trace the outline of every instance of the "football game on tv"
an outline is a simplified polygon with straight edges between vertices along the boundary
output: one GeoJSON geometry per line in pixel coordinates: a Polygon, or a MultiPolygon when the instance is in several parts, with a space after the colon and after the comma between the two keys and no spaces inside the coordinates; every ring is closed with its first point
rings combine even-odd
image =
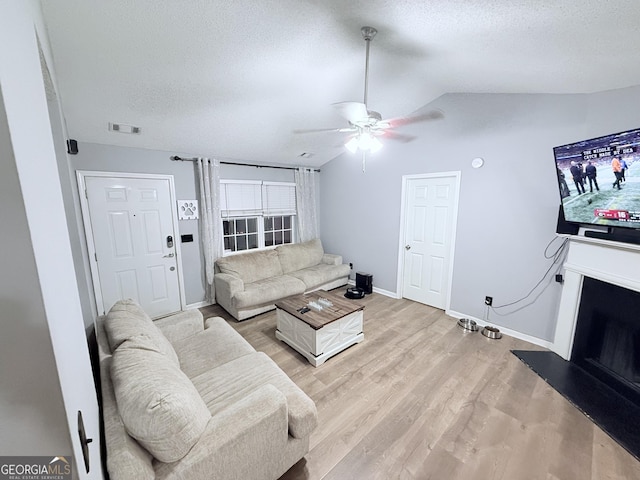
{"type": "Polygon", "coordinates": [[[622,227],[640,229],[640,128],[582,141],[554,148],[559,190],[565,218],[569,222],[610,227],[622,227]]]}

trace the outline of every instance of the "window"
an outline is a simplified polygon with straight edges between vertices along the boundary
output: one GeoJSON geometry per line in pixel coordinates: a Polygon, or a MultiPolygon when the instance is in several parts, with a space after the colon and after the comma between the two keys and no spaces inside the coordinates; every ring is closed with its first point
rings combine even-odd
{"type": "Polygon", "coordinates": [[[293,216],[290,215],[286,216],[280,216],[264,217],[264,234],[265,246],[270,246],[293,243],[293,216]]]}
{"type": "Polygon", "coordinates": [[[253,249],[267,248],[295,242],[295,218],[296,212],[295,183],[221,180],[221,211],[225,254],[253,249]]]}
{"type": "Polygon", "coordinates": [[[223,220],[223,228],[224,250],[230,252],[240,251],[257,248],[259,244],[258,217],[252,217],[250,218],[239,218],[223,220]]]}

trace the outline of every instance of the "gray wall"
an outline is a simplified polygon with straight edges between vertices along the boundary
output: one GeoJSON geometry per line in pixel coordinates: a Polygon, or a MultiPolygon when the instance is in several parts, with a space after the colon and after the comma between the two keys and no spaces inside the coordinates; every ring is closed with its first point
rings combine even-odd
{"type": "MultiPolygon", "coordinates": [[[[322,167],[320,202],[321,235],[326,252],[342,253],[346,262],[353,262],[355,270],[373,274],[375,287],[396,293],[402,175],[461,170],[461,188],[451,296],[451,311],[477,318],[485,319],[484,295],[492,295],[497,306],[525,296],[548,269],[549,261],[543,257],[544,249],[554,238],[558,202],[552,152],[554,146],[630,128],[637,125],[633,106],[640,95],[640,87],[588,95],[447,94],[422,109],[440,108],[444,111],[445,119],[405,127],[403,133],[416,135],[418,139],[407,144],[387,142],[382,150],[367,160],[367,172],[362,174],[360,157],[346,154],[322,167]],[[485,158],[485,166],[478,170],[470,168],[471,159],[478,156],[485,158]]],[[[194,163],[169,161],[169,156],[176,154],[190,158],[193,154],[126,148],[79,142],[79,154],[70,157],[71,169],[168,174],[174,175],[177,199],[198,198],[194,163]]],[[[560,285],[552,282],[534,304],[519,311],[502,308],[503,317],[490,310],[488,319],[491,323],[548,341],[553,338],[560,285]]],[[[204,279],[197,221],[180,221],[180,234],[192,233],[195,242],[181,245],[187,304],[204,301],[204,279]]],[[[282,181],[293,181],[293,171],[222,165],[222,178],[282,181]]]]}
{"type": "MultiPolygon", "coordinates": [[[[198,192],[195,162],[183,161],[171,161],[170,156],[177,155],[190,158],[196,155],[177,152],[172,152],[120,147],[78,141],[79,154],[69,156],[72,173],[78,170],[162,174],[173,175],[177,200],[198,199],[198,192]]],[[[182,263],[185,291],[187,304],[197,304],[205,300],[205,283],[203,263],[199,237],[199,222],[194,220],[179,220],[179,234],[194,234],[194,243],[181,243],[182,263]]],[[[249,167],[223,164],[221,168],[221,178],[226,179],[256,180],[294,182],[294,170],[249,167]]],[[[85,255],[84,262],[85,278],[91,278],[85,255]]],[[[76,198],[76,217],[81,218],[76,198]]],[[[94,318],[84,318],[88,325],[94,318]]],[[[69,199],[70,192],[66,192],[66,199],[69,199]]],[[[80,233],[84,239],[84,234],[80,233]]]]}
{"type": "MultiPolygon", "coordinates": [[[[369,158],[366,173],[362,174],[359,157],[345,154],[322,167],[321,218],[322,239],[326,249],[341,253],[347,262],[353,262],[355,269],[373,274],[374,286],[396,293],[401,202],[401,179],[403,175],[452,171],[462,172],[450,311],[481,319],[485,318],[484,296],[494,296],[494,305],[506,304],[525,296],[543,276],[551,262],[542,256],[546,246],[554,237],[559,202],[552,150],[554,146],[640,126],[640,120],[634,108],[640,98],[640,87],[591,95],[447,94],[422,109],[441,108],[445,119],[405,127],[401,132],[419,136],[408,144],[386,141],[383,149],[369,158]],[[485,167],[473,170],[470,161],[475,157],[484,157],[485,167]]],[[[553,340],[561,285],[553,282],[533,304],[516,312],[511,308],[502,310],[505,316],[489,313],[489,322],[547,341],[553,340]]]]}

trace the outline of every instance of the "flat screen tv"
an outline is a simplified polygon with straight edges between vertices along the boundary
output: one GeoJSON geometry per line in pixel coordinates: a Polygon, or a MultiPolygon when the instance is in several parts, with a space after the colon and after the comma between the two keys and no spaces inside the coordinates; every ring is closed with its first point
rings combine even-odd
{"type": "Polygon", "coordinates": [[[607,227],[607,233],[626,232],[633,237],[640,234],[640,128],[555,147],[554,152],[561,204],[566,221],[585,226],[607,227]]]}

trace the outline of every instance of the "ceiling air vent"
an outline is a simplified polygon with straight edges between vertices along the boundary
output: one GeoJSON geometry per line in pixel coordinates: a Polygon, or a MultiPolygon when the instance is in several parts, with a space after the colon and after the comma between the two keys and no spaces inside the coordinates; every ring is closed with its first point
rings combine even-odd
{"type": "Polygon", "coordinates": [[[121,124],[109,122],[109,130],[115,132],[131,134],[140,134],[141,130],[140,127],[135,126],[126,124],[121,124]]]}

